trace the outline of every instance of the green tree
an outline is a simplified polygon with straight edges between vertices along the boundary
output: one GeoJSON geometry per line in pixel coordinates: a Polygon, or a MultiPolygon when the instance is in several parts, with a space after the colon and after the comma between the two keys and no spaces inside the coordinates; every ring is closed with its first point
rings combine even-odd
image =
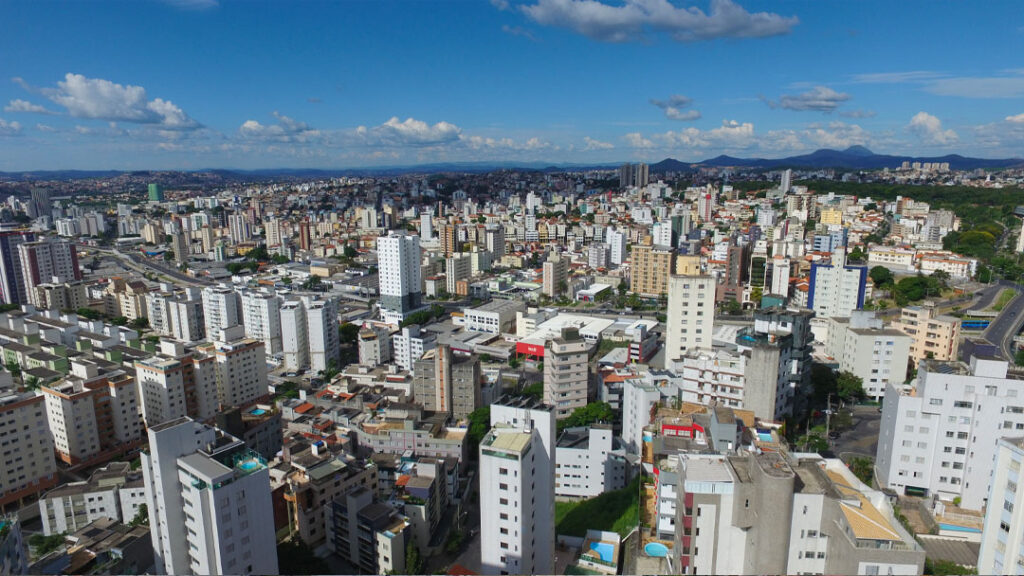
{"type": "Polygon", "coordinates": [[[360,328],[358,325],[347,322],[339,326],[339,339],[342,345],[346,345],[355,344],[357,341],[360,328]]]}
{"type": "Polygon", "coordinates": [[[860,246],[856,246],[848,253],[847,258],[848,263],[861,263],[866,260],[866,256],[861,247],[860,246]]]}
{"type": "Polygon", "coordinates": [[[130,326],[135,329],[140,330],[149,328],[149,323],[148,318],[144,317],[138,317],[130,322],[130,326]]]}
{"type": "Polygon", "coordinates": [[[406,549],[406,574],[421,574],[423,566],[419,551],[414,542],[410,539],[407,544],[406,549]]]}
{"type": "Polygon", "coordinates": [[[965,576],[978,574],[976,570],[964,567],[951,561],[943,560],[933,560],[926,558],[925,561],[924,574],[932,576],[965,576]]]}
{"type": "Polygon", "coordinates": [[[861,399],[864,395],[863,383],[861,378],[847,371],[843,371],[838,374],[836,384],[836,390],[839,397],[845,401],[853,401],[861,399]]]}
{"type": "Polygon", "coordinates": [[[319,290],[322,284],[322,277],[315,275],[311,275],[302,283],[301,288],[304,290],[319,290]]]}
{"type": "Polygon", "coordinates": [[[16,378],[21,376],[21,369],[20,365],[17,361],[12,359],[13,360],[8,360],[5,364],[6,369],[16,378]]]}
{"type": "Polygon", "coordinates": [[[543,382],[537,382],[523,388],[521,394],[527,396],[532,396],[540,400],[543,396],[543,382]]]}
{"type": "Polygon", "coordinates": [[[893,275],[889,269],[883,266],[875,266],[869,270],[869,276],[876,287],[882,287],[890,285],[893,283],[894,279],[893,275]]]}
{"type": "Polygon", "coordinates": [[[75,311],[77,315],[90,320],[97,320],[101,318],[101,313],[93,309],[83,307],[79,308],[75,311]]]}
{"type": "Polygon", "coordinates": [[[330,568],[323,559],[317,557],[309,546],[300,540],[288,540],[277,545],[277,551],[279,570],[280,574],[314,575],[330,573],[330,568]]]}
{"type": "Polygon", "coordinates": [[[149,524],[148,509],[147,504],[144,503],[139,506],[137,512],[128,525],[132,527],[143,525],[148,526],[149,524]]]}
{"type": "Polygon", "coordinates": [[[874,462],[873,458],[863,457],[859,457],[851,460],[849,464],[850,471],[868,486],[872,486],[874,462]]]}
{"type": "Polygon", "coordinates": [[[558,430],[580,426],[586,426],[598,422],[606,422],[610,423],[614,418],[614,413],[610,405],[604,402],[595,402],[575,409],[570,416],[558,423],[558,430]]]}
{"type": "Polygon", "coordinates": [[[1015,355],[1015,363],[1019,366],[1024,366],[1024,349],[1020,350],[1018,350],[1015,355]]]}
{"type": "Polygon", "coordinates": [[[41,557],[61,548],[66,544],[65,539],[65,533],[53,534],[49,536],[45,536],[41,533],[35,533],[28,538],[28,542],[32,549],[33,553],[36,557],[41,557]]]}
{"type": "Polygon", "coordinates": [[[471,455],[475,456],[480,442],[490,429],[490,406],[484,406],[475,410],[468,415],[468,423],[467,438],[469,442],[469,451],[471,455]]]}
{"type": "Polygon", "coordinates": [[[25,388],[30,391],[34,391],[40,388],[40,381],[38,377],[34,376],[30,376],[25,379],[25,388]]]}

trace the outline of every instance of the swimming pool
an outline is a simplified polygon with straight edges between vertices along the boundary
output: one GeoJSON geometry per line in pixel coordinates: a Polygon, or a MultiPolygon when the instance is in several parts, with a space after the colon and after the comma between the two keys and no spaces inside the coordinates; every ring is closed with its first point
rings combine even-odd
{"type": "Polygon", "coordinates": [[[613,562],[614,548],[611,544],[604,542],[592,542],[590,546],[591,550],[597,553],[602,561],[609,562],[613,562]]]}
{"type": "Polygon", "coordinates": [[[758,437],[760,441],[765,442],[772,442],[773,440],[771,434],[769,433],[758,432],[758,437]]]}
{"type": "Polygon", "coordinates": [[[643,434],[643,436],[642,437],[644,442],[650,442],[653,440],[653,436],[650,434],[643,434]]]}
{"type": "Polygon", "coordinates": [[[945,530],[950,531],[972,533],[980,533],[983,532],[979,529],[971,527],[952,524],[943,523],[939,523],[940,530],[945,530]]]}
{"type": "Polygon", "coordinates": [[[260,462],[254,459],[250,459],[239,463],[238,467],[247,472],[257,469],[261,466],[260,462]]]}
{"type": "Polygon", "coordinates": [[[663,544],[656,542],[651,542],[644,546],[645,553],[649,556],[654,557],[666,557],[668,553],[668,548],[663,544]]]}
{"type": "Polygon", "coordinates": [[[250,411],[250,414],[255,416],[259,416],[263,415],[267,412],[265,409],[257,408],[250,411]]]}

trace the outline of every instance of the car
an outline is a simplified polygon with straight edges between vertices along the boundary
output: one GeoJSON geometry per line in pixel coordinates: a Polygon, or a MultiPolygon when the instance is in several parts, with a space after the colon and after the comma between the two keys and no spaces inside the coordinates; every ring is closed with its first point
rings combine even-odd
{"type": "Polygon", "coordinates": [[[829,438],[834,440],[840,437],[840,433],[836,431],[830,431],[828,435],[829,438]]]}

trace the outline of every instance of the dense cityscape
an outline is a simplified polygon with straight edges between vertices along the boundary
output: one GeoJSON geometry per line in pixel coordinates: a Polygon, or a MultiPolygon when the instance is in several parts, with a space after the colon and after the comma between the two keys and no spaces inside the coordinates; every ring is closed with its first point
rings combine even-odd
{"type": "Polygon", "coordinates": [[[0,62],[0,301],[0,575],[558,574],[945,576],[1024,573],[1024,359],[1024,26],[1018,3],[786,3],[769,0],[551,0],[312,2],[213,0],[90,1],[0,1],[0,62]]]}

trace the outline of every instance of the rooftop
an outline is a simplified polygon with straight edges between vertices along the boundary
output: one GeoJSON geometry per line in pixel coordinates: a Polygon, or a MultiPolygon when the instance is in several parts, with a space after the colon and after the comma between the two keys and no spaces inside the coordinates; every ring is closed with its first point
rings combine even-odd
{"type": "Polygon", "coordinates": [[[530,433],[522,432],[506,431],[502,432],[494,430],[483,440],[482,445],[501,450],[518,453],[523,453],[530,443],[532,436],[530,433]]]}

